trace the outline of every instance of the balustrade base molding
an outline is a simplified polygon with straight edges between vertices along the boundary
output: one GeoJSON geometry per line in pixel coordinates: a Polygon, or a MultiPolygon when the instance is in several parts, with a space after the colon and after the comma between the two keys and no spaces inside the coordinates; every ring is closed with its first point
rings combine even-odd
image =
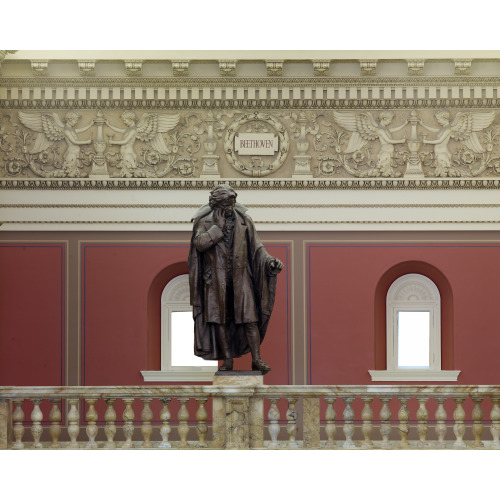
{"type": "Polygon", "coordinates": [[[246,395],[240,389],[254,387],[263,385],[263,375],[256,375],[254,371],[236,371],[230,372],[215,372],[213,386],[234,386],[239,388],[234,395],[223,398],[213,397],[213,432],[212,447],[226,449],[254,449],[263,447],[264,412],[263,397],[250,397],[251,393],[246,395]]]}

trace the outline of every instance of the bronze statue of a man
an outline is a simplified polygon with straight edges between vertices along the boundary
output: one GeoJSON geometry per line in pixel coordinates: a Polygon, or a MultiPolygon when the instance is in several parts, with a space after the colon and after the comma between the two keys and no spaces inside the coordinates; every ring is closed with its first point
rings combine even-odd
{"type": "Polygon", "coordinates": [[[190,298],[193,307],[194,329],[194,353],[205,360],[224,359],[221,371],[233,370],[233,358],[252,352],[252,369],[266,373],[271,369],[260,357],[260,346],[265,334],[274,304],[277,275],[283,268],[282,262],[268,254],[259,239],[252,220],[246,213],[247,209],[236,201],[237,194],[229,185],[221,184],[211,191],[208,205],[201,207],[195,215],[188,264],[189,268],[190,298]]]}

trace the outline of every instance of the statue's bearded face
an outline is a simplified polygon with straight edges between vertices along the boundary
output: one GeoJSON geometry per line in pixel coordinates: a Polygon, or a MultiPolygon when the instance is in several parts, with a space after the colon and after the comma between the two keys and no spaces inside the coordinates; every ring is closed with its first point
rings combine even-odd
{"type": "Polygon", "coordinates": [[[235,197],[231,196],[222,200],[218,203],[218,207],[223,209],[224,211],[224,215],[229,217],[232,213],[234,208],[235,202],[235,197]]]}

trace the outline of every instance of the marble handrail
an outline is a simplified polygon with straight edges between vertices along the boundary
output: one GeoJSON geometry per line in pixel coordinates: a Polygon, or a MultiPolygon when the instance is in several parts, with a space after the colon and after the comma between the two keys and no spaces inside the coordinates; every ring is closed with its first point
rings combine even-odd
{"type": "Polygon", "coordinates": [[[500,448],[500,385],[377,385],[267,386],[258,384],[246,386],[232,385],[173,386],[65,386],[0,387],[0,449],[45,448],[130,448],[138,446],[145,448],[174,448],[205,447],[234,449],[269,448],[408,448],[415,447],[446,448],[500,448]],[[489,419],[484,420],[483,406],[488,406],[489,419]],[[161,441],[154,441],[155,428],[159,431],[161,441]],[[204,407],[208,402],[213,403],[212,414],[204,407]],[[174,441],[169,437],[174,427],[176,431],[174,441]],[[432,400],[433,415],[426,406],[432,400]],[[266,421],[264,417],[264,399],[267,406],[266,421]],[[117,415],[117,406],[123,407],[122,413],[117,415]],[[172,419],[173,407],[178,412],[172,419]],[[24,410],[32,410],[28,416],[24,410]],[[397,431],[399,439],[394,439],[397,431]]]}
{"type": "Polygon", "coordinates": [[[385,395],[390,396],[408,395],[410,397],[415,397],[420,394],[429,396],[444,395],[448,397],[458,396],[471,397],[478,395],[500,395],[500,385],[361,385],[276,385],[248,387],[226,386],[198,386],[156,385],[154,386],[0,386],[0,399],[41,397],[45,399],[60,397],[94,397],[101,398],[113,396],[118,397],[126,396],[131,397],[160,397],[168,395],[175,397],[192,397],[204,395],[208,397],[214,397],[237,393],[242,395],[268,397],[274,396],[329,397],[327,396],[344,397],[353,396],[357,397],[385,395]]]}

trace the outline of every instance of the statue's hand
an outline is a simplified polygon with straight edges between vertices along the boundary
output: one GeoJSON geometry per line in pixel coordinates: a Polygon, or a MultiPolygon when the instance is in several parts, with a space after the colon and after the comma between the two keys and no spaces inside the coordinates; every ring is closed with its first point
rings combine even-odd
{"type": "Polygon", "coordinates": [[[269,271],[274,274],[278,274],[284,267],[284,265],[280,260],[276,258],[272,258],[269,262],[268,267],[269,265],[269,271]]]}
{"type": "Polygon", "coordinates": [[[226,222],[224,214],[224,209],[221,208],[217,208],[214,212],[214,221],[215,223],[221,230],[224,229],[226,222]]]}

